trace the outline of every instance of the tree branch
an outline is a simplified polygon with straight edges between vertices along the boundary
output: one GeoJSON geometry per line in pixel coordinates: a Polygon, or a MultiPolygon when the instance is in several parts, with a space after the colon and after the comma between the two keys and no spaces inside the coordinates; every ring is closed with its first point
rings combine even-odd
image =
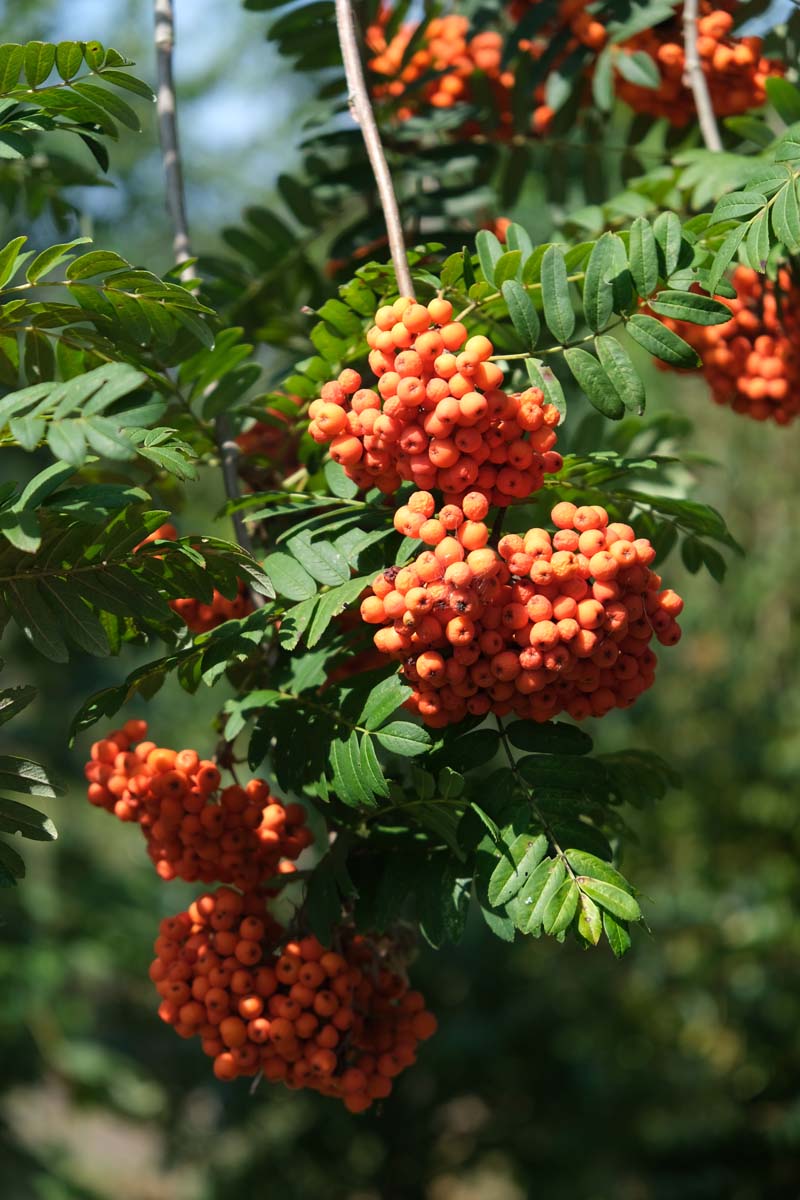
{"type": "Polygon", "coordinates": [[[698,36],[698,0],[685,0],[683,12],[683,31],[685,55],[684,83],[692,92],[701,132],[706,147],[711,151],[719,152],[723,148],[706,78],[701,65],[697,44],[698,36]]]}
{"type": "Polygon", "coordinates": [[[414,294],[397,200],[367,88],[364,75],[351,0],[336,0],[335,8],[338,35],[348,88],[351,115],[360,128],[376,184],[387,230],[392,261],[400,294],[413,298],[414,294]]]}
{"type": "MultiPolygon", "coordinates": [[[[167,206],[173,230],[173,245],[176,261],[180,264],[192,258],[185,196],[185,191],[177,125],[177,106],[173,72],[173,56],[175,41],[174,17],[172,0],[154,0],[155,42],[157,70],[157,114],[165,181],[167,206]]],[[[240,450],[230,433],[229,423],[225,414],[220,414],[215,421],[215,437],[219,452],[225,492],[229,500],[237,500],[240,494],[237,466],[240,450]]],[[[253,545],[242,514],[234,511],[232,518],[236,540],[243,550],[252,555],[253,545]]],[[[190,261],[180,275],[184,283],[196,280],[199,276],[190,261]]],[[[260,607],[265,602],[257,593],[251,592],[254,604],[260,607]]]]}
{"type": "MultiPolygon", "coordinates": [[[[182,166],[177,127],[176,95],[173,74],[174,26],[172,0],[154,0],[155,38],[157,77],[157,110],[159,133],[165,178],[167,207],[173,229],[173,245],[176,262],[185,262],[191,255],[182,166]]],[[[182,273],[182,280],[187,281],[197,279],[197,273],[190,263],[182,273]]]]}

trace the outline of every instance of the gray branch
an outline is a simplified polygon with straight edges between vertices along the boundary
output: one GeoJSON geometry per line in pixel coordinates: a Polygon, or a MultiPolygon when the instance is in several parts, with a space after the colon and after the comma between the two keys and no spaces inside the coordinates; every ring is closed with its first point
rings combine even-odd
{"type": "Polygon", "coordinates": [[[336,17],[338,34],[348,89],[351,114],[360,128],[376,184],[387,230],[390,252],[400,294],[413,298],[414,294],[397,200],[365,80],[351,0],[336,0],[336,17]]]}
{"type": "Polygon", "coordinates": [[[718,152],[723,148],[707,83],[698,52],[698,0],[685,0],[683,14],[683,30],[685,57],[684,83],[692,92],[701,132],[707,149],[718,152]]]}
{"type": "MultiPolygon", "coordinates": [[[[175,32],[172,0],[154,0],[155,38],[157,73],[157,109],[159,133],[164,170],[167,207],[173,230],[173,245],[176,261],[180,264],[192,258],[182,165],[177,126],[177,106],[173,70],[175,32]]],[[[237,467],[239,448],[231,434],[227,416],[221,413],[215,420],[215,439],[218,447],[226,495],[231,502],[237,500],[240,494],[237,467]]],[[[233,513],[232,520],[237,543],[249,554],[253,554],[252,541],[241,513],[233,513]]],[[[198,279],[194,264],[188,262],[181,276],[183,283],[198,279]]],[[[253,602],[258,605],[263,604],[263,598],[253,591],[253,602]]]]}

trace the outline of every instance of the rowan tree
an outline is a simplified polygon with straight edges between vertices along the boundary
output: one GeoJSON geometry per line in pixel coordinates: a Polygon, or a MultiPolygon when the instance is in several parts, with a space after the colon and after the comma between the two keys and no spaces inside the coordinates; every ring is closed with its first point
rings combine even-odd
{"type": "MultiPolygon", "coordinates": [[[[798,19],[768,45],[737,28],[753,5],[516,2],[454,13],[325,0],[268,17],[268,37],[318,83],[321,118],[304,142],[302,173],[280,178],[281,208],[250,208],[225,236],[230,258],[193,246],[183,184],[172,69],[174,26],[171,0],[154,2],[155,72],[94,41],[0,45],[0,143],[5,207],[24,210],[30,229],[0,250],[0,437],[16,479],[0,488],[0,611],[59,672],[86,655],[120,657],[119,683],[86,697],[71,727],[87,743],[88,801],[140,829],[160,877],[220,886],[159,926],[152,974],[163,1019],[185,1037],[199,1036],[220,1080],[253,1075],[341,1098],[352,1113],[384,1099],[436,1025],[407,976],[417,948],[458,940],[472,907],[501,940],[544,935],[625,954],[644,919],[639,887],[625,875],[626,806],[645,806],[681,784],[673,765],[629,746],[594,754],[592,724],[632,705],[669,670],[684,601],[670,585],[671,554],[726,587],[726,557],[742,550],[720,514],[697,498],[662,419],[647,415],[645,377],[652,358],[667,370],[703,370],[723,422],[745,415],[787,426],[795,416],[800,91],[785,77],[798,19]],[[42,211],[71,235],[78,219],[68,185],[108,170],[110,144],[139,130],[138,108],[156,100],[174,259],[152,271],[82,237],[41,245],[42,211]],[[219,716],[195,748],[169,747],[170,734],[131,714],[173,675],[187,694],[219,687],[219,716]],[[221,471],[227,500],[212,530],[185,528],[180,513],[202,467],[221,471]],[[538,201],[549,206],[554,234],[537,243],[538,201]],[[147,648],[148,662],[124,673],[132,648],[147,648]],[[265,351],[279,351],[279,370],[264,368],[265,351]],[[76,160],[55,149],[69,136],[76,160]]],[[[56,794],[45,767],[9,754],[0,759],[2,789],[29,798],[56,794]]],[[[23,800],[0,799],[0,832],[52,839],[53,822],[23,800]]],[[[9,885],[25,875],[13,838],[0,842],[0,876],[9,885]]],[[[2,692],[4,722],[32,700],[29,686],[2,692]]]]}

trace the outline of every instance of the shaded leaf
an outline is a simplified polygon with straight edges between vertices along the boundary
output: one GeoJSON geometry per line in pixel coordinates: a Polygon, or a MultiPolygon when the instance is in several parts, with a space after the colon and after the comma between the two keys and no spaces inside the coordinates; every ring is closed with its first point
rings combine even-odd
{"type": "Polygon", "coordinates": [[[576,726],[561,722],[534,723],[520,720],[512,723],[506,727],[505,733],[512,745],[529,753],[555,753],[571,755],[584,755],[592,752],[593,743],[588,734],[576,726]]]}
{"type": "Polygon", "coordinates": [[[57,832],[52,820],[42,813],[22,803],[0,796],[0,832],[12,834],[17,833],[30,840],[43,841],[50,841],[57,839],[57,832]]]}
{"type": "Polygon", "coordinates": [[[603,928],[615,958],[621,958],[631,946],[631,940],[630,935],[624,923],[617,921],[609,912],[603,911],[603,928]]]}
{"type": "Polygon", "coordinates": [[[386,750],[404,757],[413,757],[425,752],[431,743],[430,735],[421,727],[408,722],[395,721],[377,730],[375,735],[380,743],[386,750]]]}

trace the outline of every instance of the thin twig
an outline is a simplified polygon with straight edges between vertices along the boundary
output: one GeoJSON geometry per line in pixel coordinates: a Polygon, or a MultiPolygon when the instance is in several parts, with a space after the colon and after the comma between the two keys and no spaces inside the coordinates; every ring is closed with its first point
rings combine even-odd
{"type": "Polygon", "coordinates": [[[360,128],[376,184],[387,230],[390,251],[399,291],[403,296],[414,296],[398,204],[365,80],[351,0],[336,0],[335,8],[338,34],[348,89],[351,115],[360,128]]]}
{"type": "Polygon", "coordinates": [[[718,152],[723,148],[705,75],[702,68],[698,51],[698,0],[685,0],[683,12],[683,31],[685,55],[684,83],[692,92],[701,132],[705,144],[708,150],[718,152]]]}
{"type": "MultiPolygon", "coordinates": [[[[167,206],[173,229],[173,245],[176,263],[182,263],[191,258],[191,254],[183,175],[177,127],[176,96],[173,73],[174,23],[172,0],[154,0],[155,38],[157,77],[157,110],[160,142],[165,176],[167,206]]],[[[184,282],[198,279],[194,266],[190,262],[180,276],[184,282]]]]}
{"type": "MultiPolygon", "coordinates": [[[[182,166],[177,125],[177,106],[173,70],[173,57],[175,41],[174,17],[172,0],[154,0],[155,38],[157,69],[157,113],[165,182],[167,207],[173,230],[173,245],[176,262],[187,264],[181,274],[182,282],[188,283],[198,278],[192,259],[182,166]]],[[[227,415],[219,414],[214,424],[225,491],[229,500],[236,501],[240,495],[237,466],[240,450],[231,433],[227,415]]],[[[245,553],[253,554],[253,544],[241,512],[233,512],[232,519],[236,540],[245,553]]],[[[264,605],[264,597],[251,590],[253,602],[258,608],[264,605]]]]}
{"type": "MultiPolygon", "coordinates": [[[[218,448],[225,492],[229,500],[237,500],[240,495],[239,486],[238,463],[240,455],[240,447],[231,435],[226,414],[219,414],[215,421],[215,435],[218,448]]],[[[253,544],[242,511],[233,511],[231,517],[236,539],[241,548],[253,556],[253,544]]],[[[259,608],[264,604],[263,598],[259,599],[259,593],[252,592],[252,599],[259,608]]]]}

